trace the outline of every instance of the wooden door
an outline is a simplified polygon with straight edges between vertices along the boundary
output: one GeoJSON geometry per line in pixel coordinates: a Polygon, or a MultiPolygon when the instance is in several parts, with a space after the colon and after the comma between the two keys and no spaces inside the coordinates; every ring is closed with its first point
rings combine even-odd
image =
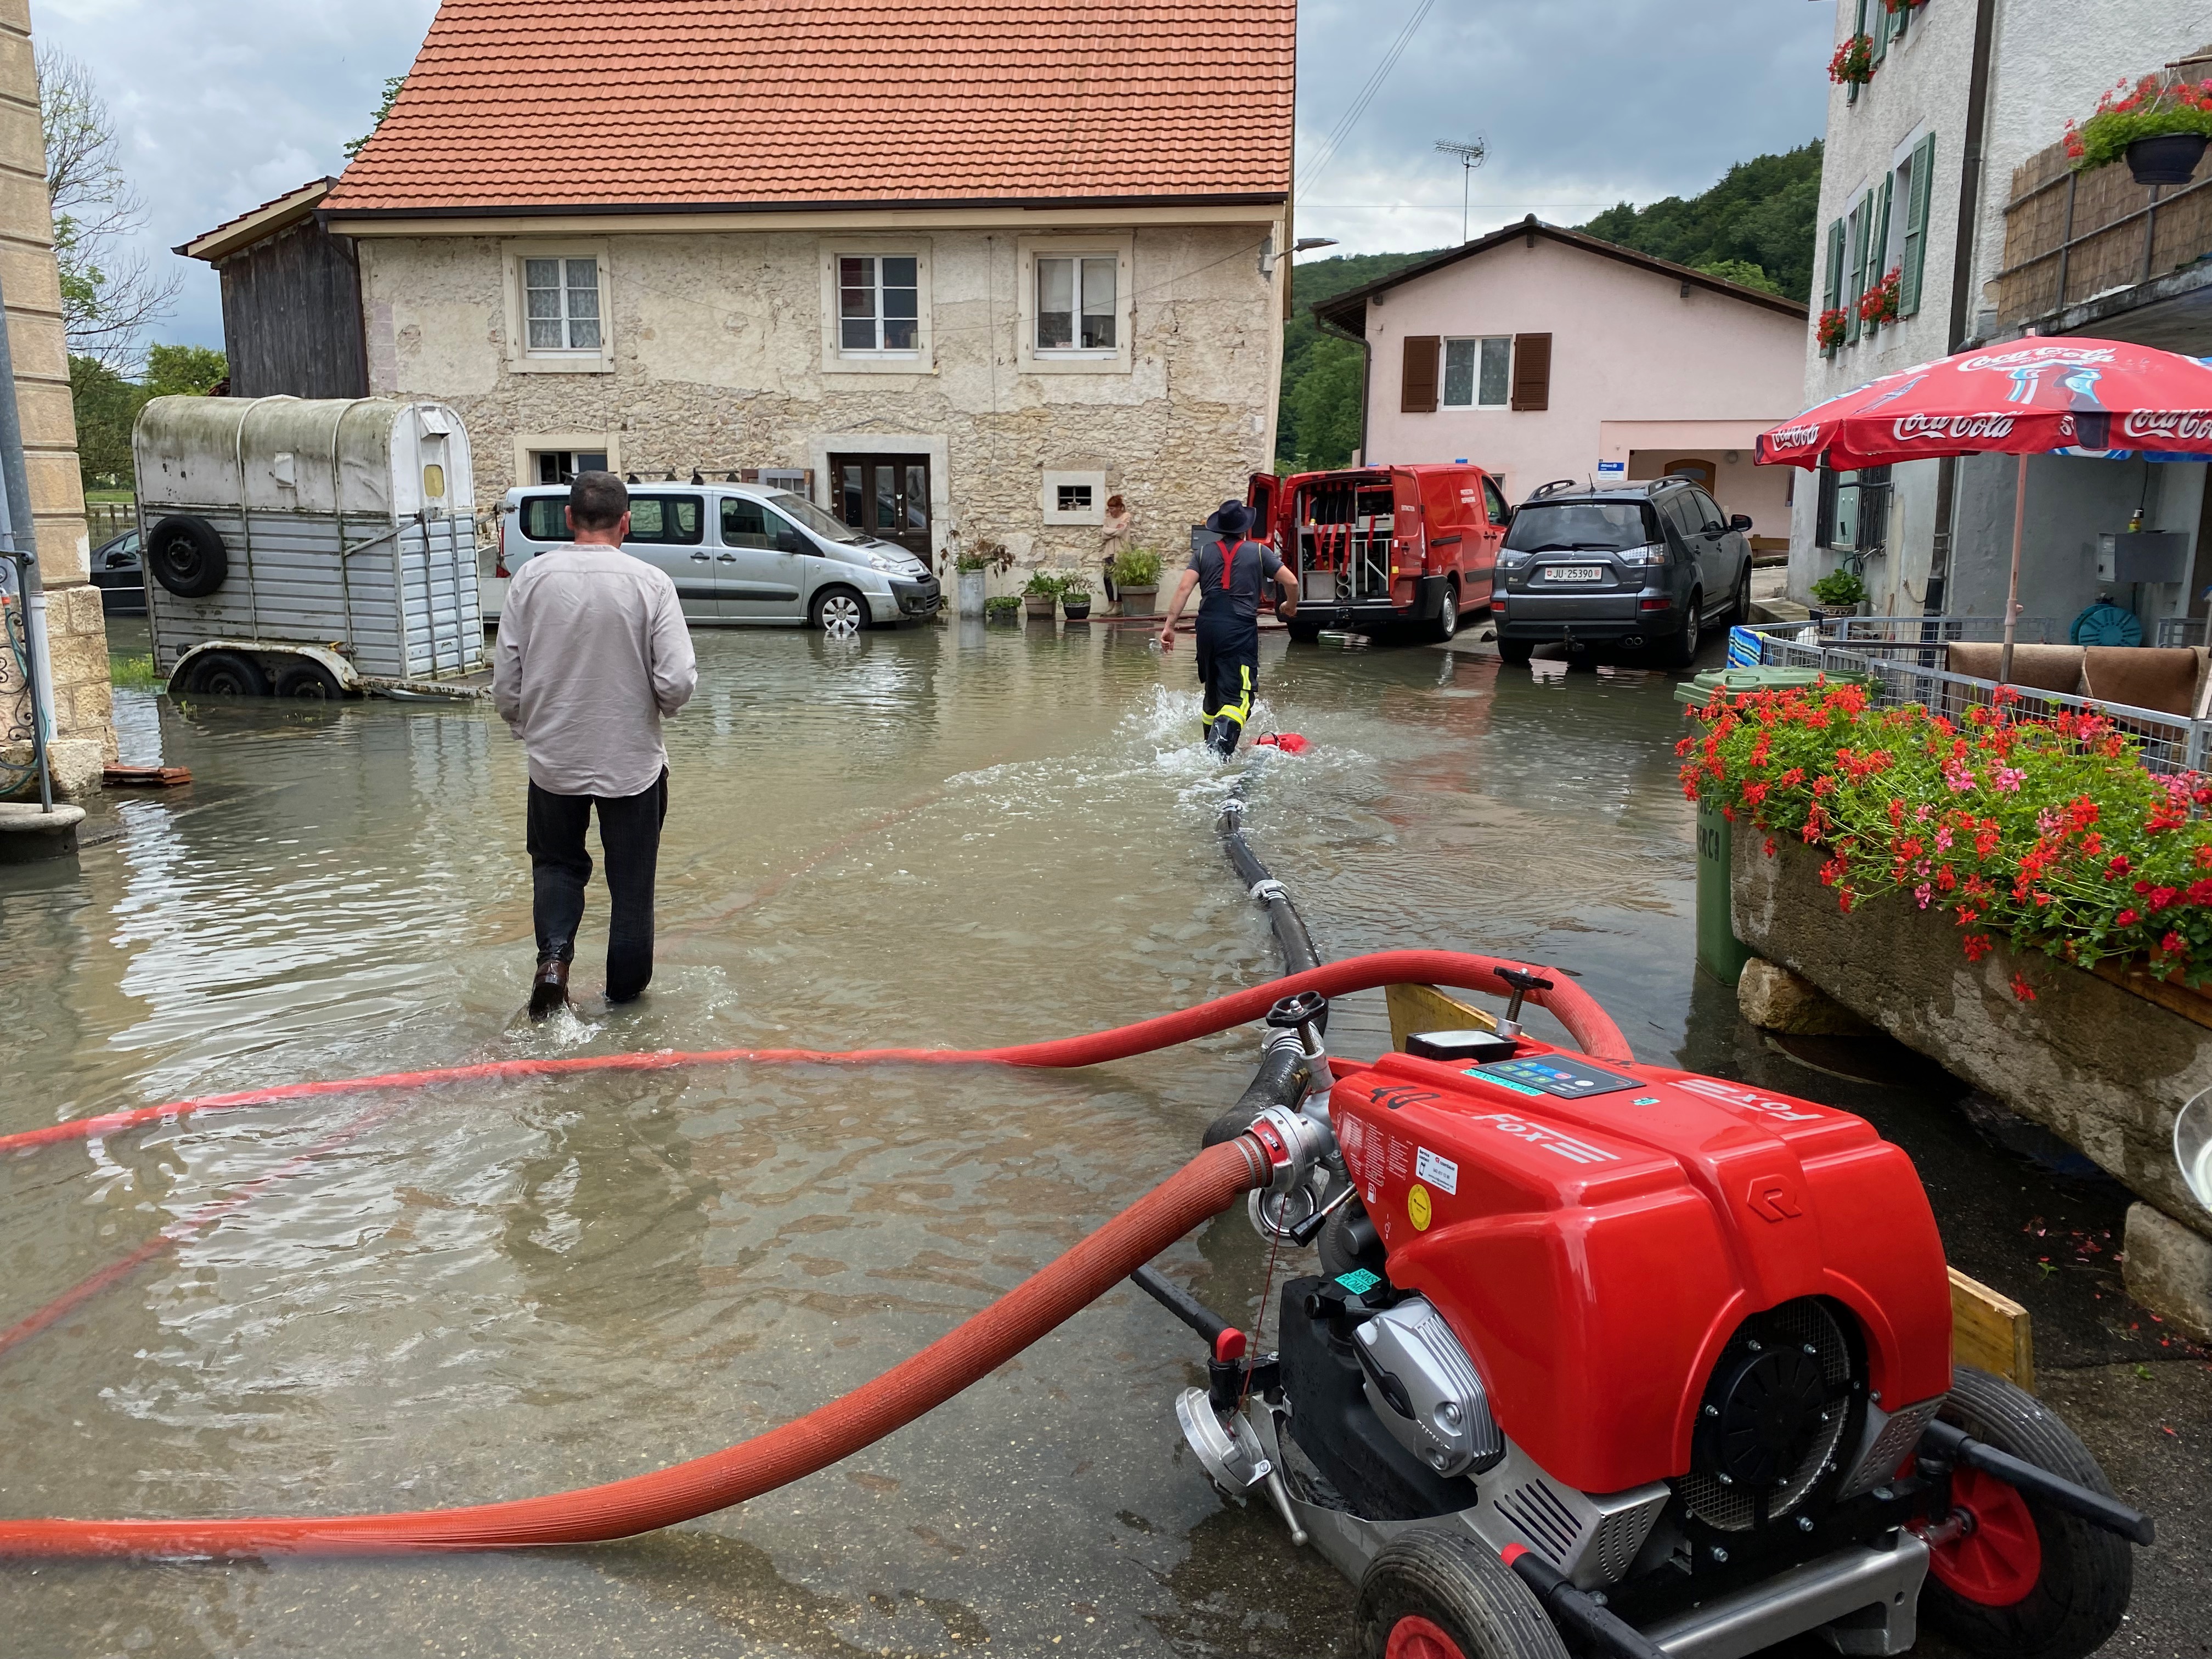
{"type": "Polygon", "coordinates": [[[843,522],[855,529],[903,546],[927,565],[932,563],[929,461],[927,456],[906,454],[833,454],[830,459],[831,511],[843,522]]]}

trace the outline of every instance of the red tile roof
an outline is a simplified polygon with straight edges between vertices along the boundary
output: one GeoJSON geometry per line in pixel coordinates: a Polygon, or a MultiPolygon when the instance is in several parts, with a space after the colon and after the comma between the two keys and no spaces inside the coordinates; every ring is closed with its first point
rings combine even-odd
{"type": "Polygon", "coordinates": [[[1283,198],[1291,162],[1297,0],[443,0],[396,104],[322,206],[330,213],[671,207],[1283,198]]]}

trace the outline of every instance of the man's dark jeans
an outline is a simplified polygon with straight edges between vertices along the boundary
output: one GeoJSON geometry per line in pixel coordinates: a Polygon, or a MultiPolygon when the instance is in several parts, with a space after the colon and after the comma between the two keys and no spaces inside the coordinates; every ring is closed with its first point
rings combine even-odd
{"type": "Polygon", "coordinates": [[[532,781],[527,788],[526,845],[533,864],[534,918],[539,960],[573,961],[575,936],[585,910],[586,890],[593,866],[585,842],[587,822],[596,806],[611,908],[605,987],[610,1002],[627,1002],[641,994],[652,978],[653,945],[653,893],[660,830],[667,811],[667,775],[665,769],[653,787],[625,799],[563,795],[544,790],[532,781]]]}

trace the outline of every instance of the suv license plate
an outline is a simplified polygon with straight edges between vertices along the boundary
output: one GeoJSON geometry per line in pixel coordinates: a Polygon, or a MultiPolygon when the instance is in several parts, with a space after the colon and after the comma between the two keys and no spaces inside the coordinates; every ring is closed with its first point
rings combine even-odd
{"type": "Polygon", "coordinates": [[[1547,580],[1553,582],[1590,582],[1602,580],[1606,573],[1604,567],[1591,565],[1550,566],[1547,571],[1547,580]]]}

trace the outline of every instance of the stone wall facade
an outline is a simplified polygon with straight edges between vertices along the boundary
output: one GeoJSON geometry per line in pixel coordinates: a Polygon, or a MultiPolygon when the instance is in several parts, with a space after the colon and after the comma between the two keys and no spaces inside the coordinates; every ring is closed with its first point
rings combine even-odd
{"type": "Polygon", "coordinates": [[[360,248],[371,392],[444,399],[461,412],[471,434],[479,501],[495,502],[542,449],[604,449],[616,470],[649,477],[768,466],[812,469],[817,504],[832,507],[827,458],[834,453],[923,453],[932,463],[932,547],[941,570],[961,544],[1003,542],[1021,566],[1096,564],[1101,542],[1096,516],[1058,513],[1046,474],[1095,477],[1094,508],[1120,492],[1136,514],[1132,544],[1160,550],[1172,571],[1188,550],[1188,528],[1271,464],[1285,262],[1262,258],[1281,244],[1279,222],[1205,224],[691,230],[574,235],[362,234],[360,248]],[[1057,357],[1034,350],[1035,258],[1073,252],[1119,259],[1117,349],[1093,357],[1057,357]],[[846,355],[837,334],[836,260],[847,254],[915,256],[921,261],[919,349],[905,356],[846,355]],[[596,258],[605,335],[596,355],[537,357],[522,344],[522,261],[548,255],[596,258]]]}
{"type": "MultiPolygon", "coordinates": [[[[46,692],[53,722],[52,770],[64,793],[80,793],[98,786],[101,765],[116,755],[104,621],[98,591],[88,584],[88,542],[76,447],[58,274],[53,254],[34,56],[27,0],[0,0],[0,274],[38,558],[37,579],[46,592],[46,692]]],[[[26,729],[17,708],[0,709],[0,730],[26,729]]],[[[6,758],[21,760],[29,749],[27,744],[10,745],[6,758]]]]}

